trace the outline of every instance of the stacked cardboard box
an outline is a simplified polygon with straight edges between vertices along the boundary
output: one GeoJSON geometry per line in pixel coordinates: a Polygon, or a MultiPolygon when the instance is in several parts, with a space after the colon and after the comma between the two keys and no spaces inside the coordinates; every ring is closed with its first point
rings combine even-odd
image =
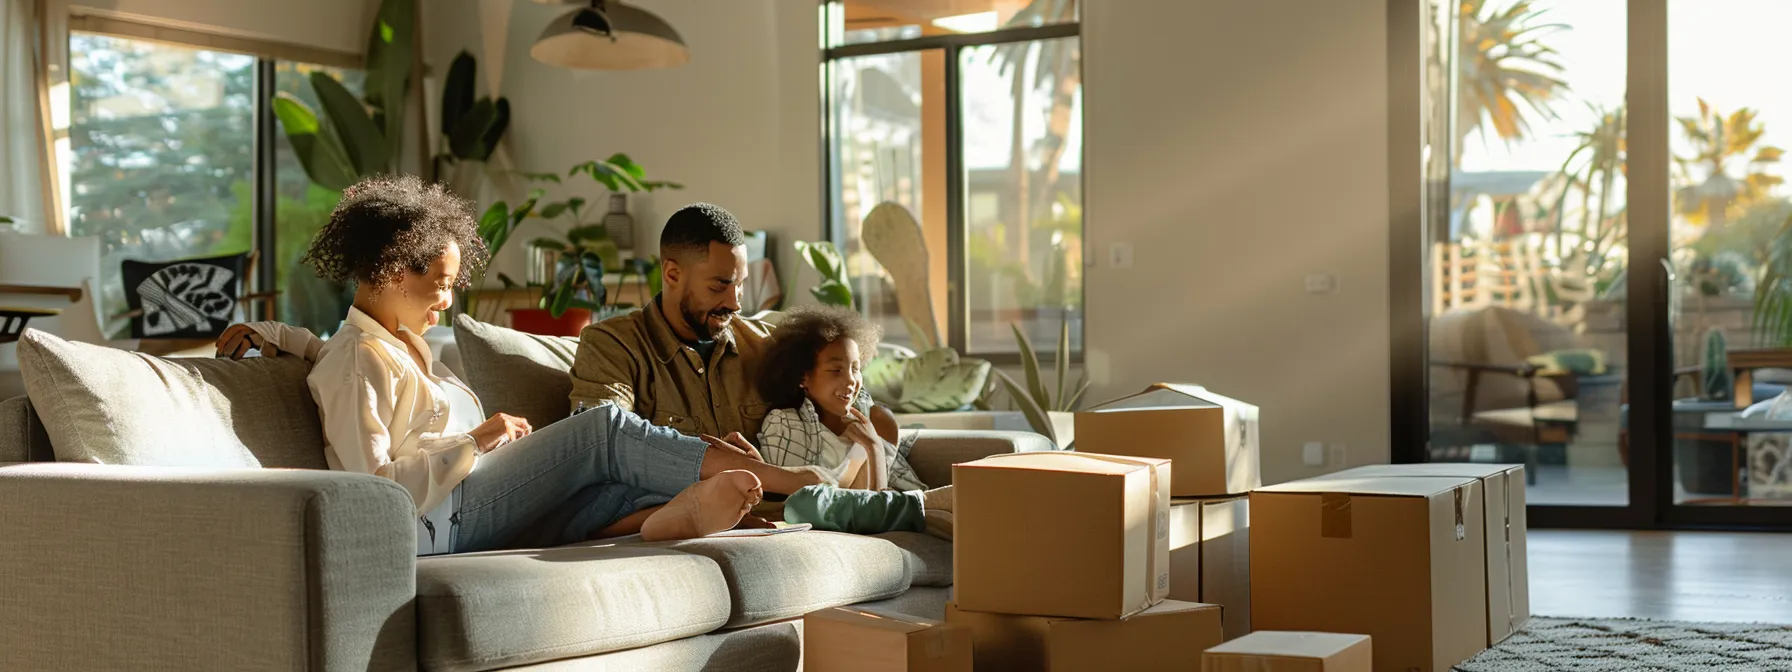
{"type": "Polygon", "coordinates": [[[954,603],[948,606],[947,623],[971,628],[978,669],[1054,671],[1112,669],[1123,655],[1126,669],[1191,667],[1195,653],[1222,640],[1221,610],[1217,606],[1165,601],[1171,585],[1169,561],[1171,465],[1170,460],[1070,452],[1004,454],[954,466],[955,502],[954,603]]]}
{"type": "Polygon", "coordinates": [[[1261,631],[1207,650],[1202,659],[1202,672],[1369,672],[1372,668],[1372,642],[1370,637],[1362,635],[1326,633],[1261,631]]]}
{"type": "Polygon", "coordinates": [[[1170,599],[1218,604],[1225,608],[1225,637],[1234,638],[1250,632],[1250,583],[1248,554],[1250,518],[1246,493],[1260,485],[1258,448],[1258,409],[1253,405],[1215,393],[1200,386],[1159,383],[1139,393],[1098,405],[1076,415],[1078,451],[1172,459],[1175,469],[1170,529],[1170,599]]]}
{"type": "Polygon", "coordinates": [[[1251,494],[1252,529],[1250,548],[1253,629],[1367,634],[1373,638],[1374,669],[1380,672],[1444,672],[1485,648],[1488,640],[1486,500],[1483,481],[1479,478],[1431,476],[1357,478],[1344,476],[1300,481],[1262,488],[1251,494]]]}
{"type": "Polygon", "coordinates": [[[972,639],[969,629],[930,620],[865,608],[843,607],[814,612],[804,616],[803,651],[804,669],[815,672],[972,672],[972,639]]]}

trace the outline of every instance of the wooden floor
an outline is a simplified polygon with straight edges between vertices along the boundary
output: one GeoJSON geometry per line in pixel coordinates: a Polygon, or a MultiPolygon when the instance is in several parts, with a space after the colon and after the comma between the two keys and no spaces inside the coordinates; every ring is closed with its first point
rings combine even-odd
{"type": "Polygon", "coordinates": [[[1531,612],[1538,616],[1583,617],[1629,617],[1693,621],[1756,622],[1792,624],[1792,534],[1693,532],[1627,532],[1532,530],[1528,538],[1531,612]]]}

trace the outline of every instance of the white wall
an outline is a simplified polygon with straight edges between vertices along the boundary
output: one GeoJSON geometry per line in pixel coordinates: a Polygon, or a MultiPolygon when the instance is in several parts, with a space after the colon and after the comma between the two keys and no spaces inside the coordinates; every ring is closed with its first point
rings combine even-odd
{"type": "Polygon", "coordinates": [[[1088,361],[1096,400],[1119,396],[1160,380],[1197,383],[1261,406],[1264,481],[1280,482],[1342,467],[1302,467],[1301,444],[1309,440],[1345,445],[1349,464],[1387,461],[1389,433],[1389,335],[1387,253],[1386,0],[1084,0],[1084,42],[1087,236],[1098,262],[1086,279],[1088,361]],[[1313,272],[1336,275],[1340,290],[1330,295],[1307,295],[1302,279],[1313,272]],[[1130,242],[1137,253],[1134,268],[1108,268],[1107,249],[1115,242],[1130,242]]]}
{"type": "MultiPolygon", "coordinates": [[[[513,118],[507,138],[509,159],[522,171],[562,173],[576,163],[624,152],[646,168],[650,177],[683,183],[685,190],[652,194],[632,205],[641,240],[656,241],[666,217],[688,202],[709,201],[732,211],[747,228],[770,230],[778,243],[777,267],[785,273],[799,262],[789,248],[792,240],[814,240],[821,236],[817,23],[816,4],[808,0],[646,0],[634,3],[665,18],[693,49],[691,62],[678,68],[632,72],[580,72],[545,65],[529,58],[528,49],[545,25],[571,8],[508,0],[433,0],[425,7],[425,44],[433,71],[440,73],[463,47],[480,57],[485,71],[488,45],[502,44],[501,93],[510,99],[513,118]],[[497,22],[480,20],[482,8],[488,16],[509,17],[500,41],[488,33],[497,22]]],[[[512,246],[494,263],[497,271],[521,269],[522,246],[512,246]]],[[[586,179],[580,190],[602,208],[601,189],[586,179]]],[[[536,236],[544,231],[534,224],[516,236],[536,236]]]]}
{"type": "Polygon", "coordinates": [[[89,9],[116,16],[135,18],[157,23],[231,35],[327,49],[357,55],[365,51],[370,21],[378,6],[378,0],[107,0],[49,0],[47,12],[51,15],[53,29],[71,12],[89,9]]]}

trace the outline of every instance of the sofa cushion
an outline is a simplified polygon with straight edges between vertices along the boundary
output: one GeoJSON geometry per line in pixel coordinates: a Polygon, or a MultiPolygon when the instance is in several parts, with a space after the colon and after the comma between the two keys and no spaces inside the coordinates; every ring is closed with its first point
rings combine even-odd
{"type": "Polygon", "coordinates": [[[487,413],[503,412],[525,418],[537,429],[569,416],[572,385],[569,373],[579,344],[578,338],[540,336],[481,322],[463,314],[456,318],[454,335],[461,366],[467,383],[487,413]]]}
{"type": "Polygon", "coordinates": [[[28,397],[21,396],[0,402],[0,463],[54,461],[47,434],[28,397]]]}
{"type": "Polygon", "coordinates": [[[709,558],[720,566],[733,602],[728,627],[744,627],[800,616],[814,610],[892,597],[908,589],[912,580],[911,570],[903,551],[888,541],[864,536],[824,532],[801,532],[758,537],[716,537],[641,545],[666,548],[709,558]]]}
{"type": "Polygon", "coordinates": [[[642,546],[584,545],[548,549],[439,556],[419,559],[417,581],[419,658],[425,670],[486,670],[645,646],[713,631],[728,621],[730,610],[727,588],[716,562],[701,556],[642,546]]]}
{"type": "Polygon", "coordinates": [[[896,546],[902,553],[911,573],[913,586],[950,586],[953,582],[953,546],[951,542],[924,533],[900,531],[873,535],[896,546]]]}
{"type": "Polygon", "coordinates": [[[583,658],[562,660],[514,668],[515,671],[542,672],[632,672],[650,670],[656,672],[783,672],[801,669],[803,646],[802,620],[791,620],[748,628],[720,631],[644,647],[583,658]]]}
{"type": "Polygon", "coordinates": [[[326,468],[320,420],[306,383],[310,364],[299,358],[201,359],[167,359],[94,345],[67,341],[37,330],[27,330],[19,343],[18,354],[26,388],[58,460],[154,466],[326,468]]]}

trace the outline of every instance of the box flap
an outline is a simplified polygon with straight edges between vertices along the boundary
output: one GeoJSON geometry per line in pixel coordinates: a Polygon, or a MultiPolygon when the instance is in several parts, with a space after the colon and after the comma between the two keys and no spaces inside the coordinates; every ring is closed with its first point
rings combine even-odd
{"type": "Polygon", "coordinates": [[[1329,478],[1300,480],[1259,488],[1255,492],[1272,493],[1341,493],[1345,494],[1423,497],[1449,492],[1479,479],[1464,477],[1402,477],[1329,478]]]}
{"type": "Polygon", "coordinates": [[[1521,464],[1435,463],[1361,466],[1331,474],[1323,478],[1336,478],[1402,476],[1427,476],[1484,478],[1524,468],[1521,464]]]}
{"type": "Polygon", "coordinates": [[[1209,649],[1207,653],[1321,659],[1326,659],[1369,638],[1365,635],[1307,632],[1258,631],[1209,649]]]}
{"type": "Polygon", "coordinates": [[[1142,392],[1113,400],[1089,408],[1085,412],[1119,411],[1128,410],[1157,410],[1181,408],[1218,408],[1223,405],[1216,401],[1210,401],[1205,397],[1214,396],[1197,386],[1163,384],[1159,383],[1142,392]]]}
{"type": "Polygon", "coordinates": [[[942,622],[881,610],[852,607],[840,607],[812,612],[805,615],[805,619],[812,619],[842,622],[857,626],[906,634],[924,630],[942,622]]]}
{"type": "Polygon", "coordinates": [[[1064,451],[1043,451],[1039,452],[1001,454],[966,463],[955,464],[953,469],[979,469],[986,468],[1009,469],[1024,469],[1048,471],[1123,475],[1168,461],[1157,458],[1114,456],[1064,451]]]}
{"type": "Polygon", "coordinates": [[[1124,621],[1134,619],[1171,614],[1200,611],[1212,609],[1221,609],[1220,605],[1183,601],[1167,599],[1138,613],[1120,620],[1124,621]]]}

